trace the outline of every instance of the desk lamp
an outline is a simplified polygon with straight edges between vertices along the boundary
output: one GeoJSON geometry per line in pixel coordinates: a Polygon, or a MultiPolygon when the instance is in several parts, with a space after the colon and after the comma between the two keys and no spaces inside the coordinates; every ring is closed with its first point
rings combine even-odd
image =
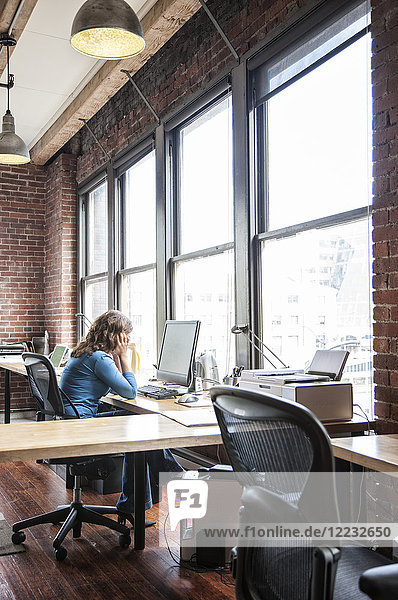
{"type": "Polygon", "coordinates": [[[254,347],[261,355],[265,360],[271,364],[274,369],[278,368],[277,367],[259,346],[255,342],[256,339],[260,345],[264,348],[283,365],[284,369],[289,367],[285,364],[282,359],[275,354],[254,332],[250,329],[248,324],[242,324],[240,325],[234,325],[231,329],[231,333],[235,334],[239,334],[243,333],[248,340],[252,347],[254,347]]]}

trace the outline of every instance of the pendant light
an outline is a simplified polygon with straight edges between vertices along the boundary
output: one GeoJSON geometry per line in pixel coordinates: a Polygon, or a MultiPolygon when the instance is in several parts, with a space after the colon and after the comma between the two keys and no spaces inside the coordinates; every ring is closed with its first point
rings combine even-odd
{"type": "Polygon", "coordinates": [[[129,4],[124,0],[87,0],[78,11],[74,19],[71,30],[71,45],[80,52],[93,57],[110,60],[117,60],[134,56],[144,49],[145,43],[142,28],[137,16],[129,4]]]}
{"type": "Polygon", "coordinates": [[[10,88],[12,85],[9,72],[9,46],[16,46],[16,40],[7,34],[3,34],[0,38],[0,45],[6,46],[7,54],[7,83],[5,86],[7,89],[7,109],[2,122],[2,129],[0,135],[0,164],[20,165],[25,164],[30,162],[30,157],[28,149],[24,142],[15,132],[15,123],[9,107],[10,88]]]}

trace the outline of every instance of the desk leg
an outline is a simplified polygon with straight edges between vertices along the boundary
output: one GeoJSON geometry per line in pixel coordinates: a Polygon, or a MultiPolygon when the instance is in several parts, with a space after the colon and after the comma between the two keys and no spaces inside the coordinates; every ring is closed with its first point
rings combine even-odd
{"type": "Polygon", "coordinates": [[[4,423],[6,424],[10,423],[10,415],[11,393],[10,391],[11,387],[10,380],[11,372],[7,369],[5,369],[5,382],[4,405],[5,409],[4,416],[4,423]]]}
{"type": "Polygon", "coordinates": [[[141,550],[145,548],[145,495],[146,473],[146,469],[145,452],[135,452],[134,455],[134,549],[141,550]]]}

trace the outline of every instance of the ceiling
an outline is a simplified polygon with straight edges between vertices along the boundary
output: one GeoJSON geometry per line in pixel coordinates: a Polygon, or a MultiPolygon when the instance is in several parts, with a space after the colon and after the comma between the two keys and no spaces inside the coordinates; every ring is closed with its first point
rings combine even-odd
{"type": "MultiPolygon", "coordinates": [[[[126,81],[126,76],[120,73],[120,69],[125,68],[134,74],[175,32],[200,6],[199,0],[127,0],[139,17],[143,27],[146,44],[144,52],[134,58],[121,61],[111,61],[97,60],[81,54],[74,50],[69,43],[70,29],[74,16],[85,0],[24,0],[12,31],[18,42],[11,55],[10,70],[15,76],[15,85],[10,92],[10,107],[16,123],[16,133],[23,138],[30,150],[33,162],[43,164],[76,133],[82,124],[78,117],[91,118],[101,107],[126,81]]],[[[21,0],[0,0],[0,31],[7,31],[16,10],[21,7],[21,0]]],[[[6,88],[0,88],[0,118],[6,108],[6,88]]],[[[5,67],[5,50],[0,59],[0,71],[5,67]]],[[[0,82],[6,83],[6,74],[4,69],[0,82]]]]}

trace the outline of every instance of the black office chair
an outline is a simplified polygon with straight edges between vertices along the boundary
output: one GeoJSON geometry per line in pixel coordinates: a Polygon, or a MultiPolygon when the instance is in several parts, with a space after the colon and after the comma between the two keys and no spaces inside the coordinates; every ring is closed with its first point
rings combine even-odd
{"type": "MultiPolygon", "coordinates": [[[[213,387],[210,392],[225,447],[233,468],[243,486],[240,523],[279,523],[278,515],[289,515],[288,521],[300,523],[307,503],[312,501],[311,511],[307,522],[323,522],[323,515],[326,510],[338,520],[335,488],[333,455],[328,435],[319,420],[305,407],[270,395],[228,386],[213,387]],[[330,472],[326,485],[313,497],[309,472],[330,472]]],[[[302,547],[293,544],[289,547],[239,546],[233,551],[236,597],[241,600],[338,600],[369,596],[374,600],[396,600],[398,596],[398,565],[364,547],[330,548],[314,548],[310,545],[302,547]]]]}
{"type": "MultiPolygon", "coordinates": [[[[13,528],[12,540],[14,544],[19,544],[25,541],[26,537],[22,529],[40,524],[51,523],[63,523],[53,542],[55,557],[59,562],[67,557],[67,550],[61,545],[68,532],[72,530],[74,539],[80,537],[82,523],[99,524],[119,532],[119,546],[128,547],[131,542],[130,531],[128,527],[103,515],[110,514],[117,514],[116,507],[105,506],[83,505],[81,498],[81,479],[84,475],[89,479],[106,479],[114,468],[113,459],[108,456],[98,456],[96,457],[75,457],[49,460],[49,464],[64,464],[68,466],[70,474],[74,477],[73,496],[71,504],[60,506],[54,511],[15,523],[13,528]]],[[[57,383],[56,372],[50,360],[45,356],[34,353],[23,353],[22,357],[25,365],[32,394],[37,399],[41,417],[50,416],[54,419],[59,418],[63,419],[80,418],[76,408],[74,417],[65,413],[60,390],[57,383]]]]}

